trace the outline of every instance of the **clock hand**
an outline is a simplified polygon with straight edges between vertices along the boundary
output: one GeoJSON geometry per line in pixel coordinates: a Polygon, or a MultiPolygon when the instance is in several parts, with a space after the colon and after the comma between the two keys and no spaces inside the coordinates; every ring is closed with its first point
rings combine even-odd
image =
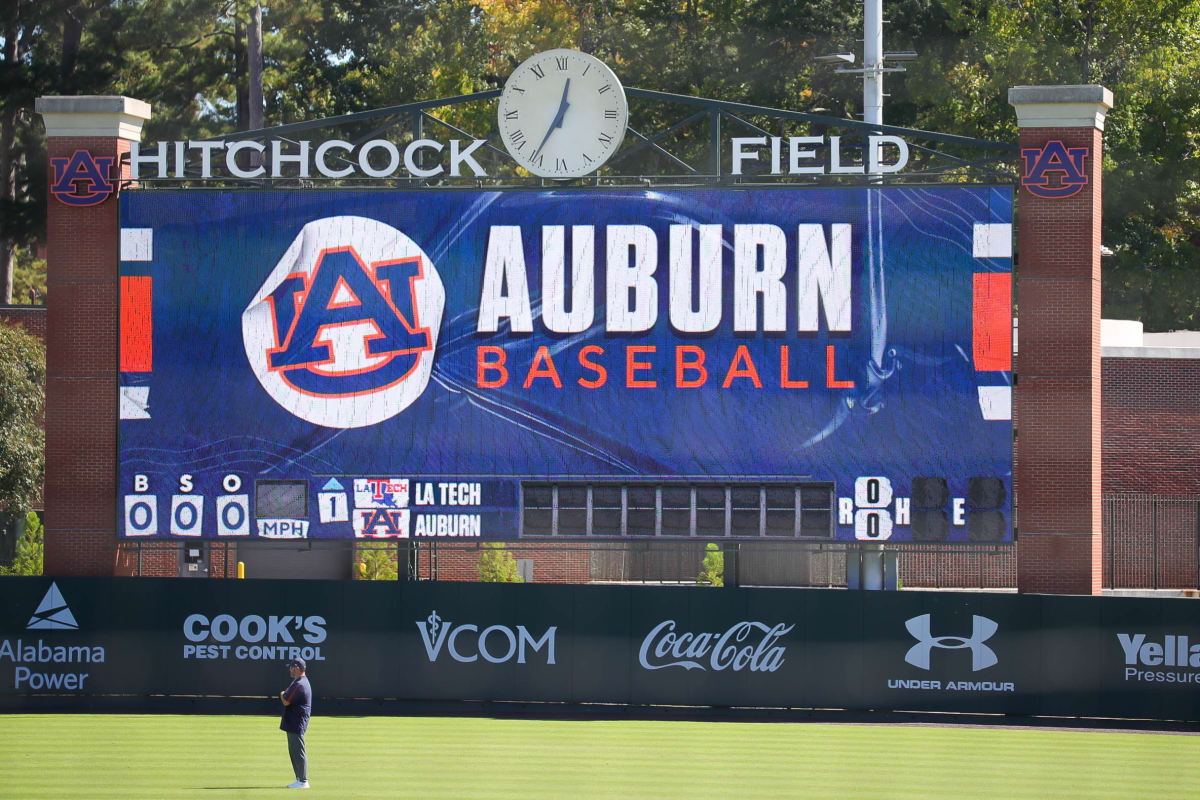
{"type": "Polygon", "coordinates": [[[567,78],[558,110],[555,117],[543,139],[537,148],[532,152],[530,159],[535,158],[555,130],[562,127],[563,119],[566,111],[569,106],[567,99],[570,82],[570,78],[567,78]]]}

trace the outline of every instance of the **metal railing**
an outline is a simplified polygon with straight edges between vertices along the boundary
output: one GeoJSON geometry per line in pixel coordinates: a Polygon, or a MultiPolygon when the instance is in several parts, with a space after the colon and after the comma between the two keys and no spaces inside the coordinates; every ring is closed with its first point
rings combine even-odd
{"type": "MultiPolygon", "coordinates": [[[[206,159],[198,149],[188,148],[183,176],[165,178],[143,175],[138,180],[142,188],[196,184],[253,187],[382,185],[408,188],[564,186],[609,188],[613,186],[767,184],[793,185],[824,184],[916,184],[971,181],[1016,183],[1018,144],[868,122],[819,114],[629,87],[625,87],[631,111],[622,147],[599,172],[574,180],[536,178],[520,171],[502,144],[496,124],[495,102],[502,92],[494,89],[459,96],[427,100],[213,137],[212,142],[252,140],[266,145],[273,138],[299,146],[299,140],[338,139],[357,147],[378,137],[401,143],[439,135],[484,140],[474,159],[487,171],[487,177],[439,174],[433,177],[331,178],[309,168],[304,177],[204,178],[206,159]],[[822,137],[836,133],[847,138],[845,146],[862,159],[869,135],[885,134],[903,137],[911,153],[908,167],[902,173],[847,175],[774,175],[767,164],[756,159],[735,172],[725,146],[731,136],[780,137],[803,135],[822,137]]],[[[817,157],[827,158],[830,142],[811,145],[817,157]]],[[[330,157],[346,164],[352,163],[346,154],[330,157]]],[[[418,156],[423,166],[426,152],[418,156]]]]}
{"type": "MultiPolygon", "coordinates": [[[[1200,496],[1162,496],[1139,494],[1111,494],[1103,496],[1103,587],[1107,589],[1200,589],[1200,496]]],[[[505,545],[534,582],[695,583],[707,553],[704,540],[551,541],[526,539],[505,545]]],[[[726,540],[717,543],[724,557],[736,557],[738,583],[749,586],[845,587],[847,557],[859,548],[856,542],[726,540]]],[[[1015,589],[1017,558],[1016,546],[925,545],[885,545],[885,550],[895,553],[902,588],[1015,589]]],[[[475,580],[483,545],[473,542],[410,543],[405,551],[408,574],[419,580],[475,580]]],[[[168,575],[176,571],[180,544],[173,541],[123,543],[127,574],[168,575]]],[[[220,541],[211,544],[206,557],[211,577],[233,577],[239,559],[237,542],[220,541]]],[[[345,560],[345,572],[349,575],[355,542],[347,539],[283,544],[280,548],[325,551],[315,558],[345,560]]]]}
{"type": "Polygon", "coordinates": [[[1111,494],[1103,496],[1103,587],[1118,589],[1179,589],[1200,587],[1200,496],[1165,496],[1141,494],[1111,494]]]}
{"type": "MultiPolygon", "coordinates": [[[[640,539],[595,541],[529,539],[503,543],[526,576],[534,582],[581,583],[695,584],[709,552],[707,540],[664,541],[640,539]]],[[[861,548],[856,542],[743,539],[712,542],[728,567],[721,574],[743,586],[846,587],[847,563],[861,548]]],[[[270,543],[220,540],[206,544],[201,574],[206,577],[229,578],[236,576],[238,560],[247,559],[247,577],[352,577],[356,558],[356,540],[320,540],[270,543]],[[268,570],[263,557],[290,567],[268,570]],[[243,553],[239,545],[252,548],[243,553]]],[[[885,545],[885,550],[895,554],[901,586],[909,588],[953,588],[1002,589],[1015,587],[1015,553],[1012,545],[885,545]]],[[[382,546],[396,554],[405,574],[415,580],[466,581],[478,580],[478,564],[488,546],[479,542],[417,542],[372,541],[367,546],[382,546]]],[[[179,541],[137,541],[121,543],[119,561],[128,575],[171,576],[186,570],[179,541]]]]}

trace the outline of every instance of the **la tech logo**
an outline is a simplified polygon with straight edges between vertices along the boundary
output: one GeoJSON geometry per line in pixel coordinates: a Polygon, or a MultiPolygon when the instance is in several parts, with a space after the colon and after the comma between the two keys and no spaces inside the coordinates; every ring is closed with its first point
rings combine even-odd
{"type": "Polygon", "coordinates": [[[1053,140],[1048,142],[1041,148],[1028,148],[1021,151],[1024,167],[1021,183],[1033,196],[1051,199],[1060,199],[1076,195],[1089,181],[1085,171],[1085,162],[1088,155],[1088,147],[1067,148],[1062,141],[1053,140]]]}
{"type": "Polygon", "coordinates": [[[373,425],[400,413],[420,396],[429,382],[446,293],[435,267],[420,247],[402,232],[373,219],[342,215],[308,222],[288,248],[241,316],[245,352],[257,379],[270,396],[290,413],[312,423],[333,428],[353,428],[373,425]]]}
{"type": "Polygon", "coordinates": [[[115,157],[94,157],[86,150],[77,150],[68,158],[51,158],[50,162],[54,175],[50,191],[56,199],[69,206],[82,207],[96,205],[107,199],[116,189],[115,183],[110,179],[115,157]]]}

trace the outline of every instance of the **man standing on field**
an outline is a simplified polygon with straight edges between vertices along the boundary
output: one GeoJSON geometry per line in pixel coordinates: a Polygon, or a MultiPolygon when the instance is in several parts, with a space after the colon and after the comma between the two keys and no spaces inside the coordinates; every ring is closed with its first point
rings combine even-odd
{"type": "Polygon", "coordinates": [[[284,707],[280,728],[287,733],[289,753],[296,779],[286,788],[308,789],[309,785],[307,778],[307,761],[304,737],[311,713],[311,688],[306,675],[306,662],[298,657],[288,661],[288,668],[293,682],[279,695],[284,707]]]}

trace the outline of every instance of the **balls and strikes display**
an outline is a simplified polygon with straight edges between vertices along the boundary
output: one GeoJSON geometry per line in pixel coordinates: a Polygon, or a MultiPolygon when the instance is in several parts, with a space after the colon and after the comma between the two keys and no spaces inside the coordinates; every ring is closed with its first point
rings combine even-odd
{"type": "Polygon", "coordinates": [[[628,118],[627,101],[619,79],[605,64],[591,55],[568,49],[556,49],[535,54],[516,68],[506,82],[498,105],[498,125],[505,147],[517,163],[537,176],[551,178],[577,178],[597,170],[617,151],[623,139],[628,118]]]}

